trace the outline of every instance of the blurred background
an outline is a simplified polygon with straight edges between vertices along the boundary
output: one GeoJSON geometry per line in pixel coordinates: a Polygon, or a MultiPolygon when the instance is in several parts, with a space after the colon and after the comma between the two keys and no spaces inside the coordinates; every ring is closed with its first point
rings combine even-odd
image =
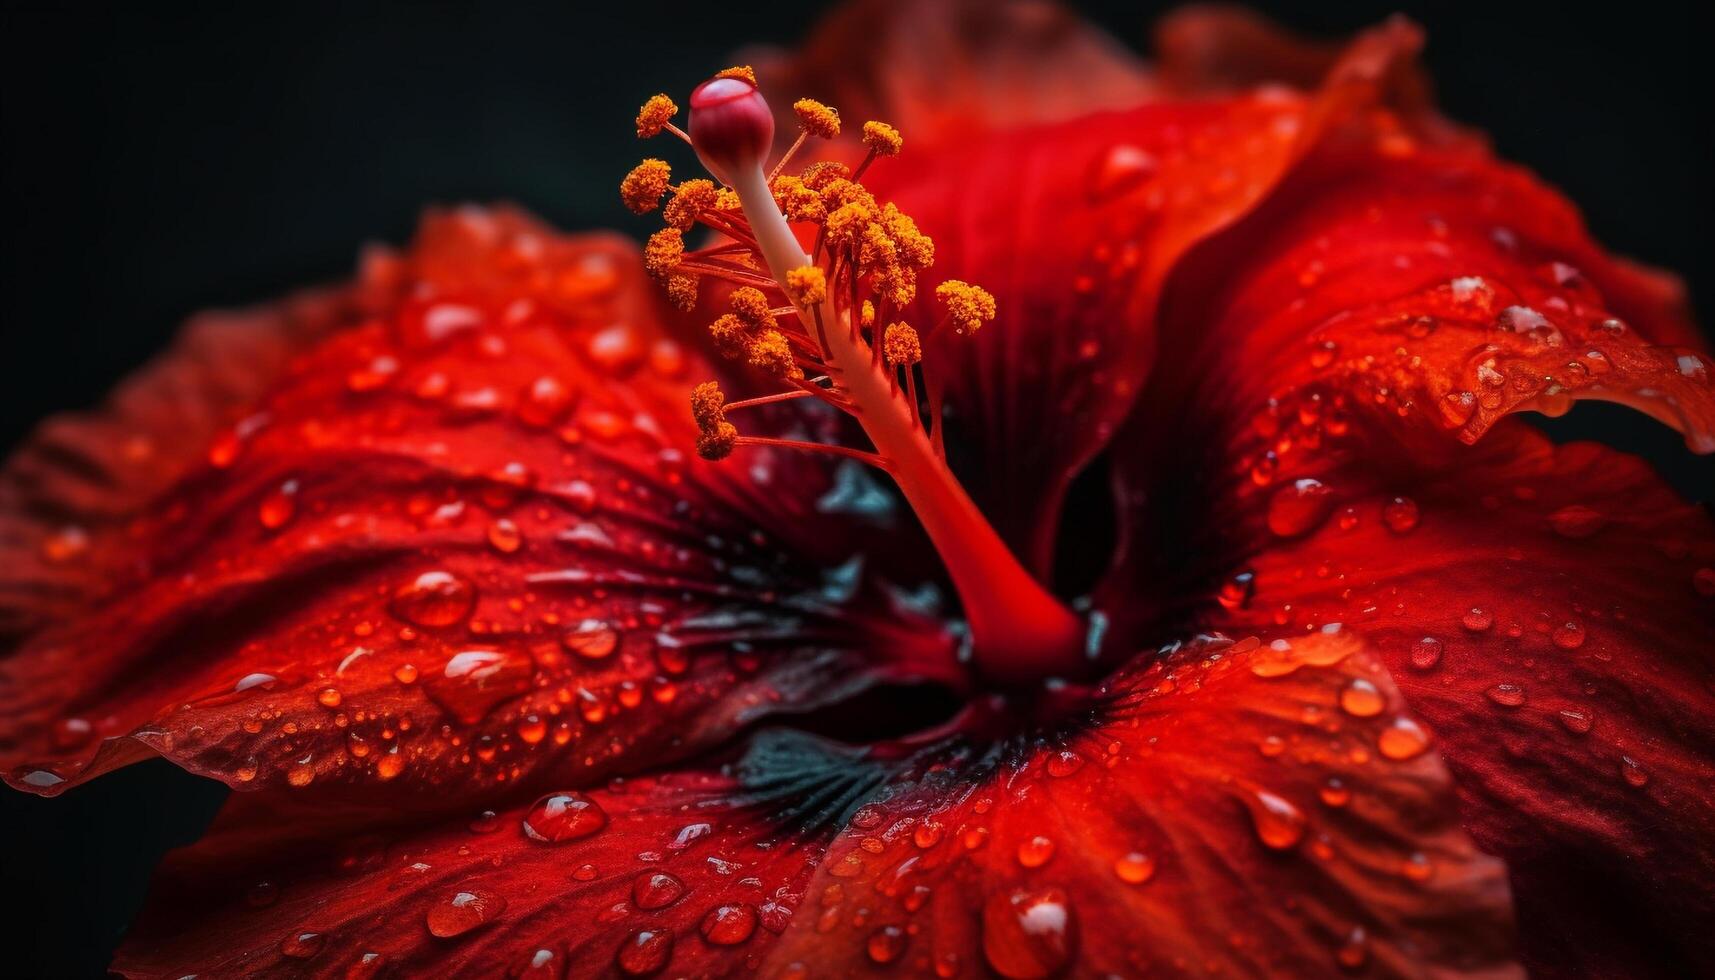
{"type": "MultiPolygon", "coordinates": [[[[552,4],[295,3],[291,5],[6,3],[0,15],[0,155],[4,160],[4,288],[0,290],[0,451],[9,451],[44,414],[95,405],[114,382],[164,345],[187,314],[212,306],[247,304],[350,273],[361,242],[406,240],[425,203],[511,199],[564,228],[651,229],[621,209],[615,185],[641,153],[630,129],[637,104],[652,91],[685,92],[747,43],[791,44],[807,31],[825,5],[727,2],[678,6],[564,1],[552,4]]],[[[1684,274],[1706,327],[1715,301],[1711,229],[1711,109],[1701,77],[1704,40],[1676,4],[1425,4],[1322,0],[1316,4],[1250,3],[1304,34],[1338,39],[1399,9],[1428,28],[1427,60],[1446,113],[1489,132],[1503,155],[1527,164],[1580,203],[1597,238],[1616,251],[1684,274]]],[[[101,976],[162,852],[197,837],[226,791],[158,762],[125,769],[52,802],[0,791],[0,880],[11,908],[0,916],[0,950],[8,976],[101,976]]],[[[1546,426],[1559,438],[1599,438],[1644,454],[1689,497],[1715,497],[1715,459],[1689,457],[1675,434],[1612,407],[1586,404],[1546,426]]],[[[1073,3],[1124,42],[1142,48],[1163,3],[1073,3]]]]}

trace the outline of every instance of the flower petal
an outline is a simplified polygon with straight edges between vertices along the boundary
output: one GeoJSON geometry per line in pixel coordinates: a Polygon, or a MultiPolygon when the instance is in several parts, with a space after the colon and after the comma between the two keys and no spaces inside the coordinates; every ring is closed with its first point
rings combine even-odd
{"type": "MultiPolygon", "coordinates": [[[[898,127],[913,144],[948,143],[990,130],[1061,120],[1101,110],[1128,108],[1153,98],[1157,90],[1147,66],[1121,44],[1058,6],[1040,2],[985,3],[980,0],[933,0],[909,4],[864,0],[840,5],[793,56],[758,65],[765,89],[789,101],[807,95],[833,104],[850,120],[880,119],[898,127]]],[[[783,132],[796,131],[795,119],[783,132]]]]}
{"type": "Polygon", "coordinates": [[[567,976],[725,975],[758,958],[790,920],[822,847],[813,839],[781,834],[753,808],[743,807],[743,778],[688,772],[632,780],[607,788],[553,793],[526,805],[414,825],[389,822],[386,810],[333,811],[256,795],[235,796],[206,839],[169,857],[157,875],[148,903],[117,956],[113,970],[128,977],[208,975],[348,977],[567,976]]]}
{"type": "Polygon", "coordinates": [[[916,975],[976,975],[986,969],[1004,977],[1140,975],[1170,972],[1244,976],[1328,976],[1350,968],[1381,976],[1512,976],[1510,906],[1500,863],[1477,851],[1459,825],[1449,778],[1423,733],[1408,717],[1387,674],[1347,636],[1319,634],[1285,644],[1201,640],[1113,682],[1114,702],[1091,727],[1048,742],[969,751],[942,759],[883,801],[865,807],[833,844],[764,975],[791,976],[800,963],[819,975],[856,975],[879,963],[916,975]]]}
{"type": "Polygon", "coordinates": [[[364,793],[385,782],[390,801],[447,805],[545,772],[581,784],[690,753],[773,711],[802,711],[844,696],[910,663],[918,676],[953,670],[950,641],[896,609],[864,565],[886,562],[892,538],[856,545],[891,513],[855,503],[843,473],[801,456],[758,455],[743,469],[687,459],[690,356],[663,334],[634,249],[612,237],[562,239],[520,214],[469,209],[430,217],[413,251],[373,268],[358,291],[365,311],[304,352],[236,428],[196,451],[206,460],[135,516],[119,521],[68,562],[92,562],[93,599],[66,607],[0,664],[0,768],[12,784],[48,795],[152,751],[241,789],[281,784],[364,793]]]}
{"type": "Polygon", "coordinates": [[[1253,629],[1265,624],[1313,631],[1335,621],[1365,637],[1392,671],[1411,709],[1431,726],[1460,790],[1464,820],[1479,846],[1508,860],[1527,964],[1548,974],[1650,975],[1668,961],[1715,969],[1715,948],[1698,938],[1715,911],[1707,883],[1715,868],[1715,741],[1707,724],[1715,705],[1715,527],[1703,509],[1682,503],[1641,461],[1586,442],[1558,447],[1518,423],[1508,423],[1439,474],[1388,472],[1357,465],[1318,477],[1330,492],[1314,525],[1268,543],[1259,527],[1251,555],[1226,553],[1243,573],[1205,620],[1221,629],[1253,629]]]}
{"type": "MultiPolygon", "coordinates": [[[[953,460],[988,517],[1034,569],[1045,570],[1052,554],[1056,514],[1070,479],[1112,438],[1157,360],[1156,306],[1168,274],[1193,245],[1247,214],[1322,139],[1374,105],[1420,39],[1415,29],[1396,21],[1355,41],[1312,97],[1277,88],[1229,99],[1161,104],[1018,131],[888,161],[865,180],[879,196],[894,200],[936,239],[938,273],[979,283],[996,294],[1000,315],[970,338],[943,329],[927,343],[926,372],[946,396],[948,447],[967,446],[970,456],[953,460]]],[[[934,325],[942,316],[925,294],[912,318],[934,325]]]]}

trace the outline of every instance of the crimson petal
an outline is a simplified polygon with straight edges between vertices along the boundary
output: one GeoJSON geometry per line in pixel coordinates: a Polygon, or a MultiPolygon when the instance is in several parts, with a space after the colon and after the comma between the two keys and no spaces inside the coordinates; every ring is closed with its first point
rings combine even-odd
{"type": "Polygon", "coordinates": [[[1715,777],[1715,741],[1706,722],[1715,710],[1715,527],[1702,509],[1683,503],[1640,461],[1589,443],[1556,447],[1516,423],[1496,430],[1443,475],[1408,478],[1351,470],[1330,481],[1329,517],[1296,540],[1261,544],[1241,563],[1246,579],[1208,619],[1226,629],[1280,625],[1311,631],[1336,621],[1364,636],[1388,665],[1412,709],[1432,727],[1459,788],[1465,823],[1480,846],[1507,859],[1512,875],[1527,963],[1550,974],[1655,975],[1669,961],[1715,968],[1715,953],[1699,926],[1715,914],[1707,882],[1715,867],[1715,810],[1707,787],[1715,777]]]}
{"type": "Polygon", "coordinates": [[[1286,642],[1202,638],[1152,664],[1149,656],[1110,684],[1114,702],[1090,727],[1047,741],[953,752],[876,804],[865,807],[830,848],[765,976],[858,975],[879,964],[913,976],[997,975],[1011,977],[1138,975],[1158,970],[1216,975],[1327,977],[1348,968],[1379,976],[1518,976],[1511,957],[1510,904],[1501,863],[1477,851],[1459,824],[1450,778],[1429,745],[1432,736],[1411,720],[1386,672],[1349,635],[1319,634],[1286,642]]]}
{"type": "MultiPolygon", "coordinates": [[[[386,782],[390,799],[444,805],[552,770],[581,784],[692,752],[771,712],[812,709],[910,665],[918,677],[952,671],[950,643],[877,588],[854,538],[890,515],[852,505],[836,470],[801,456],[758,455],[749,467],[715,467],[685,457],[690,357],[664,333],[633,248],[613,237],[560,238],[519,213],[466,210],[430,217],[409,254],[376,261],[343,299],[348,313],[326,339],[299,352],[289,369],[171,490],[108,514],[71,495],[60,501],[91,530],[87,549],[57,558],[91,567],[87,597],[65,605],[0,664],[0,769],[14,785],[49,795],[152,751],[241,789],[277,784],[365,793],[386,782]]],[[[55,458],[59,473],[43,487],[72,485],[105,457],[51,452],[38,444],[13,464],[13,486],[55,458]]],[[[134,415],[108,422],[102,446],[155,420],[134,415]]],[[[44,610],[21,585],[7,594],[10,608],[44,610]]],[[[42,518],[19,507],[9,517],[40,533],[42,518]]],[[[123,479],[124,471],[98,470],[83,482],[123,479]]],[[[140,430],[165,445],[180,433],[140,430]]]]}

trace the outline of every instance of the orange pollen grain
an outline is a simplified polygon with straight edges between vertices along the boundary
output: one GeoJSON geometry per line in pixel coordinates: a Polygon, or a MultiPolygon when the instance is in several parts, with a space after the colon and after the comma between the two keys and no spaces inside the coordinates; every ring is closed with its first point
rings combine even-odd
{"type": "Polygon", "coordinates": [[[665,161],[650,158],[644,160],[629,172],[621,182],[621,196],[626,208],[637,214],[644,214],[656,209],[661,197],[666,191],[671,178],[671,169],[665,161]]]}
{"type": "Polygon", "coordinates": [[[636,119],[636,130],[638,138],[648,138],[659,134],[679,111],[675,102],[665,94],[658,94],[649,98],[640,109],[636,119]]]}
{"type": "Polygon", "coordinates": [[[824,139],[835,139],[840,133],[840,118],[837,110],[818,101],[806,98],[799,100],[792,106],[804,129],[809,135],[824,139]]]}

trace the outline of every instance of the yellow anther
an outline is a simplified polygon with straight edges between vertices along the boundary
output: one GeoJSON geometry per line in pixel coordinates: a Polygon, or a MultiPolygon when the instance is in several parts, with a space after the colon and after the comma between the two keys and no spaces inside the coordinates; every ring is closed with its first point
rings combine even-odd
{"type": "Polygon", "coordinates": [[[712,181],[704,179],[695,179],[682,182],[663,211],[664,220],[671,226],[682,231],[691,229],[702,214],[714,208],[718,195],[718,190],[712,181]]]}
{"type": "Polygon", "coordinates": [[[827,287],[826,276],[822,269],[812,266],[805,266],[789,270],[786,275],[786,290],[791,299],[801,308],[811,308],[823,303],[827,297],[827,287]]]}
{"type": "Polygon", "coordinates": [[[890,156],[898,154],[902,147],[902,136],[893,126],[874,120],[865,123],[863,129],[863,143],[879,156],[890,156]]]}
{"type": "Polygon", "coordinates": [[[872,212],[878,208],[874,196],[860,184],[845,178],[833,177],[823,182],[819,190],[828,211],[832,211],[849,204],[857,204],[872,212]]]}
{"type": "Polygon", "coordinates": [[[896,245],[901,261],[917,269],[925,269],[932,265],[934,260],[934,242],[920,232],[912,218],[890,203],[884,206],[881,220],[896,245]]]}
{"type": "Polygon", "coordinates": [[[861,203],[845,204],[829,214],[825,226],[828,242],[837,249],[858,245],[865,231],[872,222],[872,210],[861,203]]]}
{"type": "Polygon", "coordinates": [[[800,178],[786,175],[775,178],[771,189],[777,205],[789,221],[819,223],[826,219],[826,207],[820,194],[806,186],[800,178]]]}
{"type": "Polygon", "coordinates": [[[739,316],[729,313],[720,316],[710,324],[709,331],[717,351],[724,357],[736,360],[746,356],[751,340],[751,330],[739,316]]]}
{"type": "Polygon", "coordinates": [[[725,420],[724,409],[725,397],[718,383],[711,381],[696,385],[691,396],[692,416],[700,428],[725,420]]]}
{"type": "Polygon", "coordinates": [[[695,308],[698,301],[698,292],[699,286],[698,277],[691,275],[678,274],[667,277],[666,290],[669,300],[677,309],[687,312],[695,308]]]}
{"type": "Polygon", "coordinates": [[[900,267],[893,267],[876,276],[874,282],[874,289],[897,307],[903,307],[914,301],[916,294],[915,274],[908,270],[900,267]]]}
{"type": "Polygon", "coordinates": [[[982,288],[957,280],[948,280],[937,286],[936,295],[946,307],[948,314],[958,330],[963,333],[975,332],[984,322],[994,320],[996,313],[996,304],[993,296],[982,288]]]}
{"type": "Polygon", "coordinates": [[[751,329],[764,329],[771,328],[776,324],[771,312],[772,307],[765,294],[753,287],[741,287],[732,293],[729,300],[733,313],[751,329]]]}
{"type": "Polygon", "coordinates": [[[883,341],[883,357],[890,366],[907,366],[915,364],[921,360],[922,352],[919,336],[916,330],[908,324],[901,322],[895,322],[888,325],[885,331],[883,341]]]}
{"type": "Polygon", "coordinates": [[[743,210],[741,200],[737,192],[729,188],[723,187],[718,191],[714,206],[715,211],[731,213],[743,210]]]}
{"type": "Polygon", "coordinates": [[[813,136],[825,139],[833,139],[840,134],[840,118],[837,110],[818,101],[805,98],[794,103],[793,108],[806,132],[813,136]]]}
{"type": "Polygon", "coordinates": [[[753,86],[758,85],[754,69],[748,65],[741,65],[727,68],[715,74],[713,78],[736,78],[744,80],[753,86]]]}
{"type": "Polygon", "coordinates": [[[748,352],[748,361],[750,365],[776,377],[792,379],[803,378],[803,372],[796,364],[787,338],[778,331],[770,330],[761,333],[751,342],[748,352]]]}
{"type": "Polygon", "coordinates": [[[831,181],[848,179],[851,175],[851,169],[842,163],[831,161],[825,161],[810,165],[803,170],[800,177],[804,184],[813,190],[820,191],[831,181]]]}
{"type": "Polygon", "coordinates": [[[671,170],[666,161],[650,158],[643,161],[630,171],[622,181],[620,188],[623,202],[628,209],[637,214],[645,214],[655,209],[671,178],[671,170]]]}
{"type": "Polygon", "coordinates": [[[661,132],[678,111],[678,107],[671,98],[664,94],[658,94],[649,98],[640,109],[636,119],[636,131],[639,138],[653,137],[661,132]]]}
{"type": "Polygon", "coordinates": [[[664,228],[653,234],[646,244],[644,252],[644,262],[646,270],[658,279],[664,279],[674,271],[683,259],[684,251],[683,234],[677,228],[664,228]]]}
{"type": "Polygon", "coordinates": [[[739,435],[735,427],[728,422],[722,421],[700,430],[696,445],[696,451],[701,458],[711,461],[719,461],[730,455],[736,444],[739,435]]]}
{"type": "Polygon", "coordinates": [[[876,309],[871,301],[866,299],[862,303],[860,315],[860,326],[866,329],[874,327],[876,319],[876,309]]]}

